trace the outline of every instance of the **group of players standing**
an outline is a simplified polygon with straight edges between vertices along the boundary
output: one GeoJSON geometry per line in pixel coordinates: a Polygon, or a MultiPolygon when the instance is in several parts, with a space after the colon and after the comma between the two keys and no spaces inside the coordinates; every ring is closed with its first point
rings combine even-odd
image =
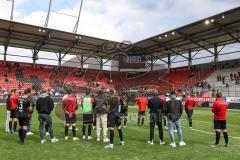
{"type": "MultiPolygon", "coordinates": [[[[104,148],[113,148],[114,136],[114,129],[116,126],[119,136],[121,145],[124,145],[123,136],[123,132],[121,122],[124,122],[123,126],[125,129],[128,115],[128,98],[126,93],[119,94],[115,91],[111,89],[107,95],[102,91],[98,90],[96,96],[92,94],[91,90],[87,90],[85,96],[81,99],[82,115],[82,119],[83,123],[82,128],[82,139],[91,139],[92,128],[96,128],[97,141],[101,141],[101,129],[103,132],[103,142],[109,142],[111,143],[104,148]],[[107,137],[108,130],[110,135],[110,141],[107,137]],[[88,132],[86,137],[86,128],[88,132]]],[[[176,147],[176,143],[174,137],[174,130],[177,130],[179,141],[179,146],[187,145],[183,140],[180,118],[183,113],[183,105],[185,105],[185,109],[188,119],[190,129],[192,129],[192,122],[193,108],[197,106],[197,103],[192,96],[188,94],[183,100],[174,93],[164,95],[162,94],[159,95],[157,91],[153,90],[147,96],[145,93],[141,93],[136,99],[136,103],[138,107],[138,126],[143,126],[145,117],[146,107],[149,111],[150,133],[148,144],[153,144],[155,125],[157,126],[159,134],[160,145],[166,144],[163,137],[163,125],[168,128],[171,141],[170,146],[176,147]],[[166,121],[168,122],[168,126],[166,126],[166,121]]],[[[7,101],[7,110],[10,111],[10,118],[6,125],[9,124],[9,129],[5,130],[11,133],[16,133],[17,121],[19,122],[19,132],[20,144],[24,144],[24,140],[31,127],[32,112],[35,105],[38,112],[39,128],[40,138],[42,144],[46,142],[44,134],[44,125],[46,129],[46,132],[50,134],[51,142],[56,142],[59,140],[54,137],[52,124],[51,113],[54,108],[54,104],[52,99],[47,90],[42,91],[35,104],[31,97],[31,89],[26,89],[20,97],[17,94],[15,89],[9,95],[7,101]],[[11,126],[13,122],[14,127],[11,126]]],[[[65,140],[69,140],[68,133],[69,129],[71,128],[73,136],[73,141],[79,140],[76,135],[76,123],[77,119],[76,112],[78,105],[76,97],[72,93],[71,89],[66,90],[67,95],[63,97],[62,104],[62,108],[65,118],[65,140]]],[[[214,128],[216,131],[216,143],[212,146],[216,147],[219,143],[220,133],[222,130],[225,140],[225,146],[228,146],[228,136],[226,128],[226,112],[229,105],[222,99],[222,95],[218,92],[217,99],[213,105],[212,111],[214,114],[214,128]]],[[[6,113],[9,117],[9,112],[6,113]]]]}

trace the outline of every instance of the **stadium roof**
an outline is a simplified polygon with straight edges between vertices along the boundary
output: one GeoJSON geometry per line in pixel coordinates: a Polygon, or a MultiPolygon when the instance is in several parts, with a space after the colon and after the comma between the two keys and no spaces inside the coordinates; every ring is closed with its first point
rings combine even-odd
{"type": "Polygon", "coordinates": [[[189,50],[194,51],[206,50],[211,53],[214,54],[209,48],[213,48],[214,44],[216,44],[219,46],[225,45],[233,43],[240,42],[240,7],[215,15],[185,26],[166,32],[144,40],[138,42],[133,45],[147,50],[146,56],[150,57],[151,56],[156,56],[153,58],[161,57],[161,58],[165,57],[169,54],[174,55],[184,54],[189,52],[189,50]]]}
{"type": "MultiPolygon", "coordinates": [[[[233,9],[185,26],[169,31],[147,39],[132,44],[129,42],[125,42],[121,43],[82,35],[42,27],[11,21],[0,19],[0,45],[29,49],[31,49],[35,52],[41,51],[45,51],[57,53],[79,55],[107,58],[112,58],[115,53],[122,52],[127,52],[135,54],[145,54],[148,59],[151,57],[155,59],[167,57],[168,54],[174,55],[178,55],[186,53],[190,50],[193,51],[206,50],[213,53],[209,48],[213,48],[215,43],[219,46],[237,42],[240,42],[239,38],[240,34],[240,7],[233,9]]],[[[113,58],[117,59],[117,57],[113,58]]]]}

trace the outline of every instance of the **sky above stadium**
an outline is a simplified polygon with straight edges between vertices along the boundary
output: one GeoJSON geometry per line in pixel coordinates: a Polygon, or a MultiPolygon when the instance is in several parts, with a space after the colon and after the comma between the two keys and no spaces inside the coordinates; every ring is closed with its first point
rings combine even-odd
{"type": "MultiPolygon", "coordinates": [[[[86,35],[120,42],[126,40],[134,42],[180,27],[205,18],[240,6],[240,0],[84,0],[79,24],[78,33],[86,35]]],[[[52,5],[48,27],[50,28],[72,32],[77,19],[77,17],[81,0],[52,0],[52,5]]],[[[49,0],[15,0],[14,13],[14,19],[12,20],[40,26],[44,26],[48,8],[49,0]]],[[[9,47],[8,52],[7,60],[11,61],[28,62],[32,63],[32,51],[30,50],[9,47]],[[28,57],[16,57],[16,55],[21,55],[23,54],[28,57]]],[[[5,19],[10,19],[11,7],[11,0],[0,0],[0,18],[5,19]]],[[[40,59],[36,62],[40,64],[52,64],[57,65],[57,61],[47,61],[41,58],[47,57],[57,59],[56,55],[51,53],[40,51],[38,55],[40,59]]],[[[237,54],[219,57],[222,60],[240,58],[240,54],[237,54]]],[[[238,50],[239,46],[232,45],[225,49],[225,52],[233,51],[233,49],[238,50]]],[[[198,60],[194,64],[211,62],[213,58],[198,60]]],[[[3,46],[0,46],[0,60],[3,60],[3,46]]],[[[63,59],[66,61],[70,60],[74,56],[68,55],[63,59]]],[[[187,62],[176,64],[176,66],[187,65],[187,62]]],[[[181,60],[181,56],[175,59],[177,60],[181,60]]],[[[210,54],[205,51],[207,53],[201,55],[206,55],[210,54]]]]}
{"type": "MultiPolygon", "coordinates": [[[[135,42],[161,33],[193,22],[233,8],[240,6],[240,0],[84,0],[79,26],[78,33],[101,38],[118,41],[129,40],[135,42]]],[[[49,24],[49,28],[57,29],[72,32],[76,19],[75,17],[68,16],[56,13],[55,11],[73,16],[77,16],[80,4],[80,0],[52,0],[52,6],[49,24]]],[[[49,0],[15,0],[14,19],[16,21],[43,26],[47,12],[49,0]]],[[[11,0],[0,0],[0,18],[9,19],[11,10],[11,0]]]]}

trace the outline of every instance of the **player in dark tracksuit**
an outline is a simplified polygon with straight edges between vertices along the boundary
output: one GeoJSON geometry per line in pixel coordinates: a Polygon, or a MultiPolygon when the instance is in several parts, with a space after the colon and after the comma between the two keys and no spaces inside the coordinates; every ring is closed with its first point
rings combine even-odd
{"type": "Polygon", "coordinates": [[[156,91],[153,92],[153,97],[151,97],[148,101],[148,107],[150,115],[150,138],[148,142],[149,144],[153,144],[154,133],[155,125],[155,123],[158,127],[160,142],[161,145],[165,143],[163,139],[163,135],[162,120],[163,105],[162,98],[161,100],[158,96],[158,92],[156,91]]]}
{"type": "Polygon", "coordinates": [[[123,119],[124,123],[123,127],[126,128],[127,119],[128,113],[128,96],[127,98],[126,93],[123,93],[123,95],[120,99],[121,107],[121,119],[123,119]]]}
{"type": "Polygon", "coordinates": [[[123,137],[123,133],[121,127],[120,108],[121,110],[120,99],[115,95],[113,90],[110,91],[110,96],[108,98],[108,106],[109,110],[108,117],[108,125],[110,133],[110,145],[105,146],[105,148],[109,148],[111,149],[113,148],[114,134],[114,127],[117,127],[119,135],[121,145],[124,145],[123,137]]]}
{"type": "Polygon", "coordinates": [[[18,99],[18,104],[17,102],[18,108],[18,114],[19,128],[19,132],[20,144],[24,144],[24,141],[26,136],[28,123],[29,121],[29,116],[32,111],[31,102],[29,98],[30,96],[31,91],[30,89],[26,89],[24,92],[24,96],[23,96],[18,99]]]}

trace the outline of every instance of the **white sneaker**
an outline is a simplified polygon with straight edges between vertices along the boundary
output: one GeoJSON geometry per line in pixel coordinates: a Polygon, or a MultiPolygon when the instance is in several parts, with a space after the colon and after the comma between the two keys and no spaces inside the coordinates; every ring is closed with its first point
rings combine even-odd
{"type": "Polygon", "coordinates": [[[171,146],[175,148],[176,147],[176,143],[174,142],[170,143],[170,147],[171,146]]]}
{"type": "Polygon", "coordinates": [[[165,141],[161,141],[160,139],[160,145],[162,145],[166,144],[165,141]]]}
{"type": "Polygon", "coordinates": [[[154,144],[153,141],[148,141],[148,145],[149,144],[153,145],[154,144]]]}
{"type": "Polygon", "coordinates": [[[100,142],[100,138],[97,138],[97,142],[100,142]]]}
{"type": "Polygon", "coordinates": [[[76,128],[76,131],[78,131],[78,128],[76,128]]]}
{"type": "Polygon", "coordinates": [[[82,139],[85,140],[86,138],[85,134],[83,137],[82,135],[82,139]]]}
{"type": "Polygon", "coordinates": [[[103,140],[104,144],[105,143],[110,141],[106,136],[103,140]]]}
{"type": "Polygon", "coordinates": [[[123,126],[123,128],[126,128],[126,126],[123,126]]]}
{"type": "Polygon", "coordinates": [[[185,142],[181,141],[180,143],[179,141],[179,146],[185,146],[187,144],[185,142]]]}
{"type": "Polygon", "coordinates": [[[49,131],[48,133],[47,131],[45,136],[50,136],[49,131]]]}
{"type": "Polygon", "coordinates": [[[124,146],[125,144],[123,140],[122,142],[121,140],[120,145],[124,146]]]}
{"type": "Polygon", "coordinates": [[[44,144],[46,141],[47,140],[41,140],[41,144],[44,144]]]}
{"type": "Polygon", "coordinates": [[[88,140],[94,139],[90,136],[88,136],[88,140]]]}
{"type": "Polygon", "coordinates": [[[68,140],[69,137],[67,136],[65,136],[65,140],[68,140]]]}
{"type": "Polygon", "coordinates": [[[33,135],[33,133],[29,131],[29,133],[28,131],[26,135],[28,135],[26,136],[33,135]]]}
{"type": "Polygon", "coordinates": [[[73,141],[76,141],[80,139],[76,137],[73,137],[73,141]]]}
{"type": "Polygon", "coordinates": [[[110,144],[104,147],[106,149],[113,149],[113,144],[110,144]]]}
{"type": "Polygon", "coordinates": [[[53,143],[60,141],[59,140],[55,138],[52,138],[51,141],[53,143]]]}

